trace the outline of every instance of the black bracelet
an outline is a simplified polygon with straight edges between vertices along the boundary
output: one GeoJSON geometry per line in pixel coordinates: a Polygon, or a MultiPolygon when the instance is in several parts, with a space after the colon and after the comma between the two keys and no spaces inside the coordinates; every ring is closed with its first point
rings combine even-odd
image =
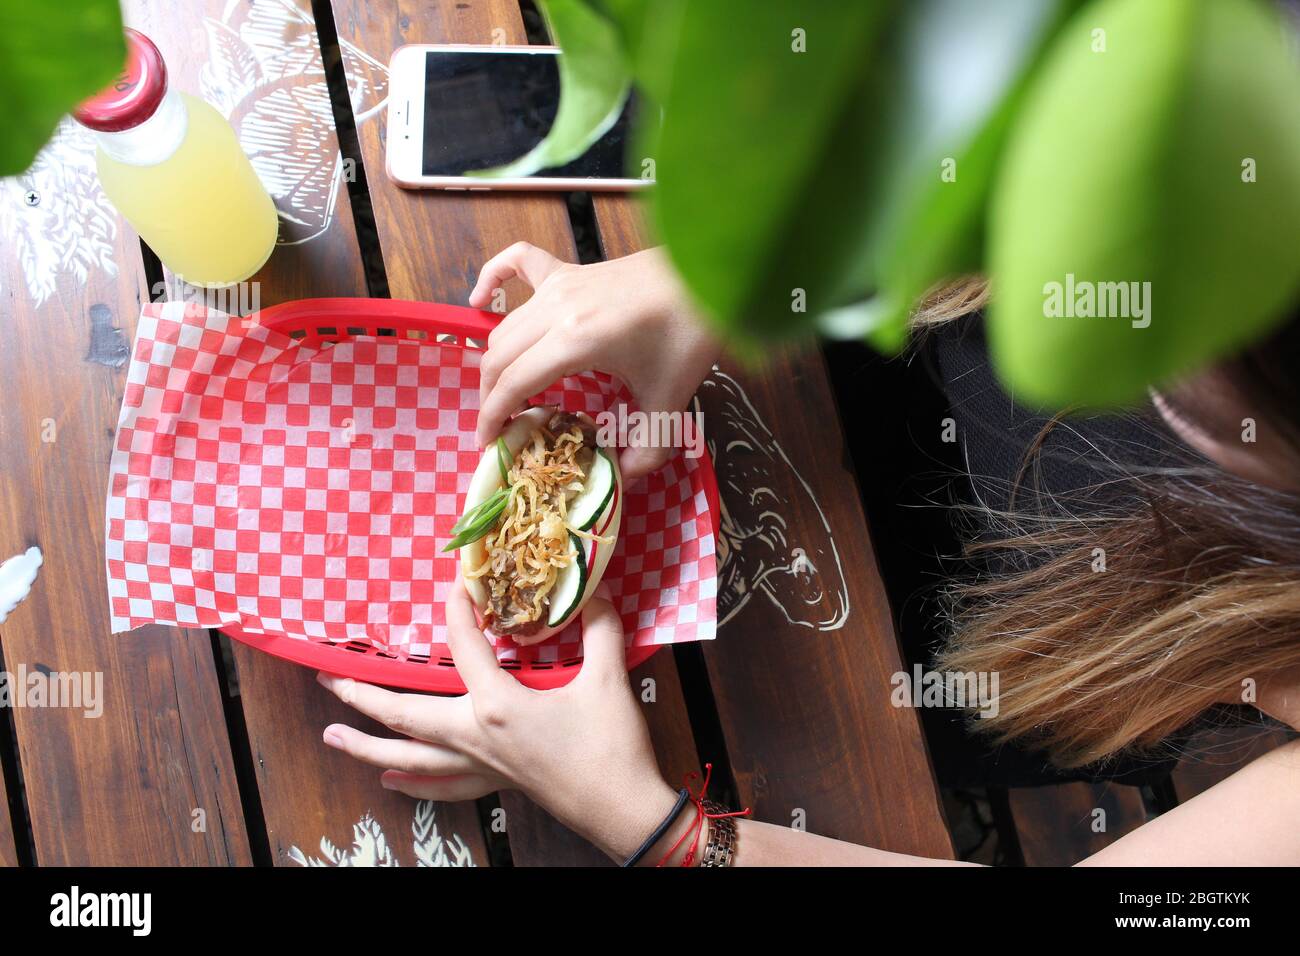
{"type": "Polygon", "coordinates": [[[688,800],[690,794],[688,789],[684,787],[679,792],[676,803],[668,815],[654,831],[634,853],[623,863],[621,867],[632,867],[638,864],[646,854],[662,837],[678,816],[688,800]]]}

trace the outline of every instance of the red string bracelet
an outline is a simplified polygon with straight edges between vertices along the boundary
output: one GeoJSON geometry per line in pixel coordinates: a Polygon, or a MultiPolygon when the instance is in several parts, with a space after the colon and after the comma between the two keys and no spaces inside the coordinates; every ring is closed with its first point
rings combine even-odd
{"type": "Polygon", "coordinates": [[[698,793],[690,792],[691,782],[699,777],[699,773],[693,772],[686,774],[683,781],[696,808],[696,816],[690,828],[683,833],[655,866],[664,867],[687,838],[691,837],[690,847],[680,866],[691,867],[694,863],[699,834],[705,820],[748,816],[751,812],[751,808],[725,813],[710,813],[704,809],[704,801],[711,777],[712,763],[705,763],[705,776],[698,793]]]}

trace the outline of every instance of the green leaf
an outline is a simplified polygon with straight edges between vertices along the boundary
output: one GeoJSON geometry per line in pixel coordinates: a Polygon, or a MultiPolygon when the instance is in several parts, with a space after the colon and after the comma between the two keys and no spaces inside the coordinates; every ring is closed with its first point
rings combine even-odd
{"type": "Polygon", "coordinates": [[[473,513],[473,519],[468,521],[462,519],[464,526],[443,549],[444,552],[456,550],[489,534],[508,504],[508,493],[499,497],[495,495],[466,515],[466,519],[473,513]]]}
{"type": "Polygon", "coordinates": [[[883,351],[896,351],[905,343],[907,321],[918,300],[939,281],[978,270],[987,197],[1013,113],[1036,63],[1068,15],[1080,7],[1080,0],[989,0],[975,5],[963,0],[917,0],[907,5],[898,27],[885,45],[893,94],[874,140],[884,159],[868,187],[874,191],[873,215],[865,225],[863,291],[873,288],[882,291],[874,305],[870,342],[883,351]]]}
{"type": "Polygon", "coordinates": [[[80,102],[109,85],[124,67],[126,51],[118,0],[64,0],[55,7],[26,0],[0,0],[0,89],[5,90],[0,106],[0,123],[4,131],[0,139],[0,177],[23,172],[50,137],[60,118],[80,102]]]}
{"type": "Polygon", "coordinates": [[[1015,95],[1053,32],[1079,0],[994,0],[976,5],[960,0],[914,0],[905,4],[752,5],[740,19],[718,4],[696,4],[674,11],[675,50],[643,19],[639,0],[603,0],[616,18],[641,82],[650,49],[668,50],[671,69],[652,69],[653,83],[667,99],[660,142],[643,147],[657,157],[656,223],[689,288],[731,338],[778,339],[821,328],[862,328],[876,346],[892,351],[904,344],[906,318],[920,295],[939,279],[978,268],[985,200],[1015,95]],[[948,159],[956,161],[956,180],[941,178],[948,159]],[[801,30],[806,52],[794,50],[794,31],[801,30]]]}
{"type": "MultiPolygon", "coordinates": [[[[674,49],[682,26],[681,19],[688,0],[592,0],[592,5],[610,21],[618,32],[623,52],[641,95],[654,104],[661,105],[666,98],[674,49]]],[[[658,126],[657,118],[649,125],[658,126]]]]}
{"type": "Polygon", "coordinates": [[[452,533],[456,534],[478,523],[481,519],[483,514],[495,508],[507,500],[509,495],[509,489],[503,488],[495,491],[486,499],[466,512],[452,527],[452,533]]]}
{"type": "Polygon", "coordinates": [[[653,193],[653,217],[675,266],[698,301],[724,332],[754,339],[785,337],[799,329],[810,330],[813,315],[843,301],[842,287],[858,252],[869,197],[862,185],[871,168],[871,120],[885,94],[880,84],[868,83],[877,38],[892,3],[834,3],[824,0],[800,5],[754,3],[740,11],[732,4],[703,2],[674,5],[676,44],[642,35],[667,61],[655,68],[651,92],[663,101],[663,124],[653,148],[658,183],[653,193]]]}
{"type": "Polygon", "coordinates": [[[581,156],[610,129],[620,116],[630,88],[630,75],[624,60],[619,34],[611,23],[580,0],[541,0],[540,4],[553,42],[563,50],[557,58],[562,96],[554,122],[542,141],[517,160],[497,168],[467,173],[475,176],[509,178],[525,177],[543,169],[563,165],[581,156]]]}
{"type": "Polygon", "coordinates": [[[1282,320],[1300,285],[1300,116],[1295,104],[1300,76],[1281,23],[1269,6],[1249,0],[1106,0],[1088,7],[1060,33],[1015,122],[991,200],[989,237],[992,290],[989,337],[998,371],[1020,400],[1041,405],[1112,405],[1140,399],[1147,388],[1243,346],[1282,320]],[[1138,283],[1138,292],[1149,289],[1144,320],[1135,301],[1128,302],[1128,317],[1055,317],[1049,297],[1057,287],[1064,293],[1068,275],[1077,283],[1138,283]]]}
{"type": "Polygon", "coordinates": [[[504,484],[509,485],[509,472],[512,461],[512,457],[506,444],[503,439],[499,437],[496,442],[496,447],[500,472],[504,484]]]}

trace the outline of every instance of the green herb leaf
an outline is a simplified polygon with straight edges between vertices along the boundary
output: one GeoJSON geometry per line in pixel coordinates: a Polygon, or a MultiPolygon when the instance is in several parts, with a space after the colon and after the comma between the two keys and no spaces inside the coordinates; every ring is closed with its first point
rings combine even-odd
{"type": "Polygon", "coordinates": [[[631,85],[631,77],[624,60],[618,34],[611,23],[581,0],[543,0],[540,4],[552,41],[563,49],[557,58],[562,95],[555,119],[543,140],[522,157],[508,164],[487,170],[468,172],[470,176],[511,178],[525,177],[545,168],[560,166],[581,156],[611,128],[620,116],[631,85]]]}
{"type": "Polygon", "coordinates": [[[445,552],[458,549],[485,536],[490,532],[507,505],[508,494],[499,497],[494,496],[475,509],[476,517],[459,532],[443,550],[445,552]]]}
{"type": "Polygon", "coordinates": [[[989,247],[993,297],[989,312],[989,341],[999,372],[1019,400],[1043,406],[1118,404],[1145,397],[1146,389],[1256,339],[1285,318],[1300,286],[1300,114],[1295,100],[1300,74],[1280,18],[1271,5],[1247,0],[1106,0],[1091,5],[1060,32],[1014,123],[991,201],[989,247]],[[1112,318],[1096,315],[1104,295],[1112,318]]]}
{"type": "Polygon", "coordinates": [[[506,444],[503,439],[499,437],[496,442],[496,448],[498,456],[498,463],[502,480],[505,485],[509,486],[509,472],[512,462],[512,457],[506,444]]]}
{"type": "Polygon", "coordinates": [[[483,513],[491,510],[506,501],[509,495],[509,489],[497,489],[486,499],[466,512],[452,527],[452,533],[457,534],[478,522],[483,513]]]}
{"type": "Polygon", "coordinates": [[[23,173],[50,137],[61,117],[81,101],[107,87],[124,67],[126,51],[118,0],[65,0],[54,7],[25,0],[0,0],[0,86],[5,92],[0,105],[0,121],[5,133],[0,138],[0,177],[23,173]]]}

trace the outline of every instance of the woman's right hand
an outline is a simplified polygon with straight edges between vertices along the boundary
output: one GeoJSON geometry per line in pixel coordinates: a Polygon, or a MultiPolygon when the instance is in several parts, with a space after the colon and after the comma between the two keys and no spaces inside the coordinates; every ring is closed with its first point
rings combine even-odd
{"type": "MultiPolygon", "coordinates": [[[[506,420],[526,405],[527,400],[564,377],[586,371],[601,371],[615,376],[629,388],[640,411],[683,411],[721,353],[720,346],[702,325],[664,252],[656,247],[624,258],[587,265],[569,264],[526,242],[517,242],[491,259],[483,268],[469,300],[471,307],[486,308],[496,288],[516,276],[535,290],[530,301],[507,315],[490,335],[482,363],[477,441],[483,448],[499,434],[506,420]]],[[[658,469],[672,454],[671,448],[628,447],[620,455],[620,467],[630,480],[658,469]]]]}

